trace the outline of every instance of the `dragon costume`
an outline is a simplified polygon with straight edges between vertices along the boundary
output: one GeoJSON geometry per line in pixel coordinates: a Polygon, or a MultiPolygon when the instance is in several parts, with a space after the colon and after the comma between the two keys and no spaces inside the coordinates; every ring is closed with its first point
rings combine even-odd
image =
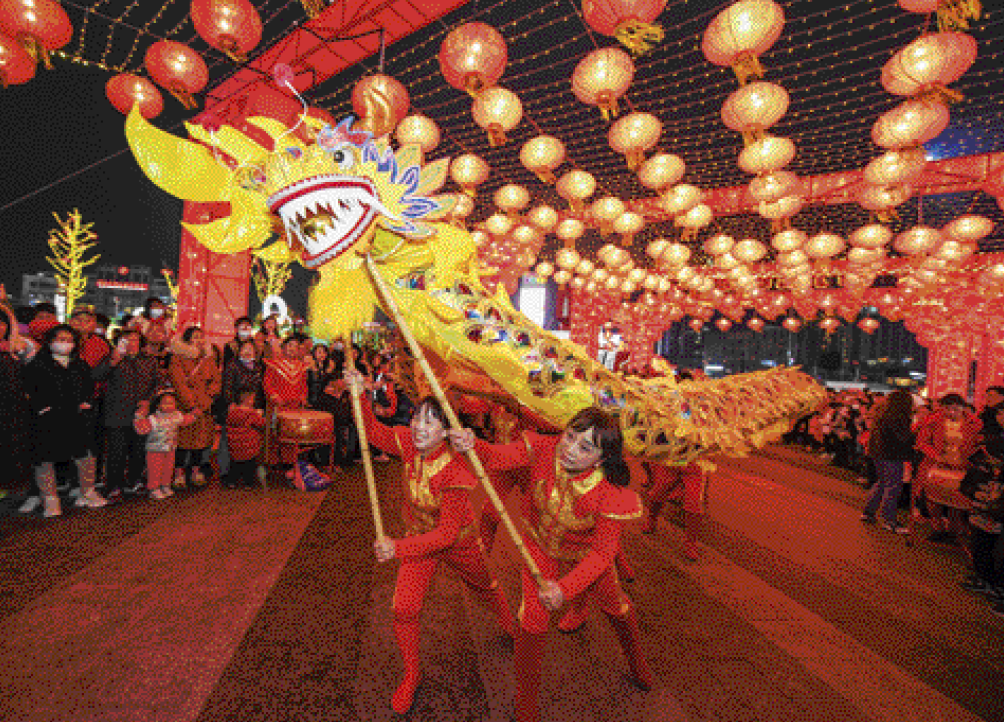
{"type": "Polygon", "coordinates": [[[709,381],[675,382],[669,377],[648,381],[626,379],[591,359],[585,350],[536,326],[513,307],[501,284],[490,294],[481,279],[490,272],[481,266],[470,234],[446,222],[454,197],[437,193],[447,176],[448,159],[422,164],[420,148],[406,145],[396,151],[345,119],[334,127],[303,117],[308,133],[300,135],[272,118],[252,117],[237,127],[186,124],[190,141],[153,128],[134,108],[126,123],[127,140],[142,170],[162,190],[190,202],[230,202],[230,215],[211,222],[185,226],[206,248],[219,254],[251,250],[264,258],[296,260],[320,274],[310,293],[308,312],[311,329],[317,337],[337,338],[369,321],[382,301],[363,260],[369,253],[433,366],[448,372],[448,383],[463,392],[508,396],[560,428],[582,407],[596,404],[618,415],[628,452],[653,461],[680,465],[718,451],[739,456],[785,433],[791,421],[817,407],[826,392],[808,376],[793,368],[779,368],[709,381]]]}

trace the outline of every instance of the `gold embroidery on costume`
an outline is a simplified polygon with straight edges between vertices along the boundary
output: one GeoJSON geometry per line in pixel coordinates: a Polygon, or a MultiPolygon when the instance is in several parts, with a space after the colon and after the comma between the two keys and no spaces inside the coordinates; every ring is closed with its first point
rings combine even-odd
{"type": "Polygon", "coordinates": [[[429,532],[436,526],[441,501],[442,489],[434,494],[430,486],[430,481],[453,460],[454,454],[448,449],[429,463],[418,454],[405,467],[405,505],[403,514],[406,530],[406,537],[429,532]]]}
{"type": "Polygon", "coordinates": [[[560,559],[578,561],[585,556],[587,550],[574,552],[564,549],[564,537],[569,532],[585,532],[595,525],[594,515],[577,516],[574,509],[575,502],[596,487],[604,478],[602,470],[598,469],[583,477],[574,480],[555,460],[555,482],[548,497],[544,480],[534,483],[534,500],[540,514],[536,527],[530,530],[531,535],[548,555],[560,559]]]}

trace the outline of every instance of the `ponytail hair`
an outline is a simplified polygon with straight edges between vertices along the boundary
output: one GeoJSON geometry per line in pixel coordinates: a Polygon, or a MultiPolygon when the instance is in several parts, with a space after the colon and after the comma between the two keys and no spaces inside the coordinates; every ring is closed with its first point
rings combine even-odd
{"type": "Polygon", "coordinates": [[[616,420],[597,406],[581,409],[568,424],[568,428],[576,432],[592,430],[593,440],[602,453],[600,466],[608,482],[619,487],[627,487],[630,481],[630,472],[623,457],[623,437],[616,420]]]}

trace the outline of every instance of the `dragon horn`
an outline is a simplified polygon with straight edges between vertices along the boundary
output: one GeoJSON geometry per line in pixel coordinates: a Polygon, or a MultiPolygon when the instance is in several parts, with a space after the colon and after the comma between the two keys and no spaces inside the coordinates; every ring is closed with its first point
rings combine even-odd
{"type": "Polygon", "coordinates": [[[216,202],[229,201],[230,172],[216,161],[209,149],[163,131],[148,123],[139,112],[135,104],[126,121],[126,137],[135,158],[144,173],[153,183],[166,192],[183,200],[195,202],[216,202]]]}

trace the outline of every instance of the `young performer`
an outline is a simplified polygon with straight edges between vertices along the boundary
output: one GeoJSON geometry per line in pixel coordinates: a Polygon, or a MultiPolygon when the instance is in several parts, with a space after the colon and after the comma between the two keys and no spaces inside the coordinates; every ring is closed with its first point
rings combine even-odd
{"type": "Polygon", "coordinates": [[[455,448],[461,452],[473,447],[487,469],[500,472],[530,466],[532,482],[522,500],[523,540],[545,579],[539,589],[525,568],[522,572],[521,630],[516,639],[514,662],[517,676],[516,717],[519,722],[539,721],[538,695],[542,657],[551,614],[588,591],[610,621],[629,664],[633,681],[644,690],[651,687],[651,676],[640,646],[638,626],[633,605],[618,583],[615,564],[623,522],[642,517],[642,505],[636,493],[626,489],[630,476],[623,458],[623,440],[616,422],[598,407],[580,410],[561,435],[547,436],[525,431],[522,439],[508,445],[492,445],[474,438],[472,431],[464,430],[453,433],[455,448]]]}
{"type": "MultiPolygon", "coordinates": [[[[515,620],[497,581],[490,572],[474,524],[474,514],[469,495],[477,482],[468,464],[450,447],[446,417],[437,400],[429,396],[418,404],[408,428],[387,426],[377,421],[369,403],[361,403],[368,441],[382,451],[400,457],[404,465],[402,516],[407,535],[400,539],[380,538],[374,544],[377,561],[385,562],[396,557],[401,560],[392,604],[394,632],[402,658],[404,670],[403,680],[392,698],[392,708],[401,715],[409,710],[421,677],[419,661],[419,619],[425,593],[440,563],[445,563],[457,571],[479,603],[495,613],[502,630],[515,637],[515,620]]],[[[360,397],[363,387],[362,375],[349,365],[344,372],[351,393],[360,397]]]]}
{"type": "MultiPolygon", "coordinates": [[[[280,448],[275,438],[277,434],[277,411],[284,409],[296,409],[305,407],[308,399],[307,366],[302,357],[299,339],[291,336],[283,340],[281,346],[281,356],[266,357],[263,384],[267,400],[266,415],[269,421],[266,431],[265,446],[265,459],[267,464],[290,464],[294,462],[292,447],[280,448]]],[[[291,479],[293,475],[292,470],[288,470],[286,476],[291,479]]]]}

